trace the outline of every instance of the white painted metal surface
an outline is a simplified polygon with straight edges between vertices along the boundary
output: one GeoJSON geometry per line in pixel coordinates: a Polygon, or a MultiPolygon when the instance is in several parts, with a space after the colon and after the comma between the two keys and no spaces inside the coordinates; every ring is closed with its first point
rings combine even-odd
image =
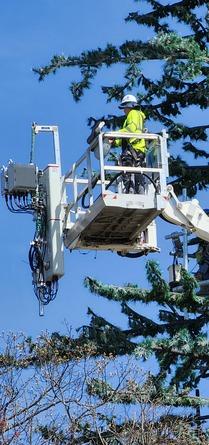
{"type": "Polygon", "coordinates": [[[196,234],[196,236],[208,242],[209,242],[209,219],[207,215],[201,207],[197,199],[193,199],[190,201],[179,201],[173,190],[172,186],[167,186],[168,193],[167,200],[167,204],[161,214],[169,221],[176,225],[184,227],[190,230],[196,234]]]}
{"type": "Polygon", "coordinates": [[[106,133],[100,132],[92,142],[85,152],[65,175],[65,183],[68,187],[69,203],[67,207],[67,218],[65,218],[64,237],[65,246],[70,249],[93,249],[129,252],[146,251],[158,251],[157,243],[156,228],[155,224],[150,225],[153,221],[162,211],[166,204],[164,197],[167,193],[166,182],[168,171],[167,134],[163,131],[162,135],[144,133],[134,134],[136,138],[145,140],[154,144],[154,156],[150,156],[152,150],[148,150],[149,155],[146,159],[146,164],[142,167],[131,167],[116,165],[105,157],[103,151],[103,141],[116,138],[127,139],[133,137],[133,133],[110,132],[106,133]],[[141,195],[133,194],[125,194],[123,190],[123,176],[127,173],[142,173],[146,178],[145,193],[141,195]],[[112,185],[110,179],[114,177],[116,178],[112,185]],[[82,171],[87,173],[85,178],[82,171]],[[96,149],[96,160],[94,155],[96,149]]]}
{"type": "Polygon", "coordinates": [[[46,228],[47,226],[46,235],[46,255],[45,260],[46,264],[45,269],[45,281],[52,281],[55,277],[59,279],[64,275],[64,259],[62,234],[62,219],[63,217],[61,203],[62,202],[61,195],[61,187],[60,170],[59,165],[53,164],[49,164],[43,172],[42,180],[41,181],[46,192],[46,204],[47,214],[46,228]]]}

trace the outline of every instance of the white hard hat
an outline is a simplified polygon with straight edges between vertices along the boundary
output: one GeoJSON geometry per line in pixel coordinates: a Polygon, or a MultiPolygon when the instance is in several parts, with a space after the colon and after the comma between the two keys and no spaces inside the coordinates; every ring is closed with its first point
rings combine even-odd
{"type": "Polygon", "coordinates": [[[119,108],[122,109],[126,107],[128,107],[132,108],[136,106],[138,102],[137,101],[136,97],[133,95],[128,95],[130,94],[126,95],[125,95],[122,100],[120,105],[119,108]]]}

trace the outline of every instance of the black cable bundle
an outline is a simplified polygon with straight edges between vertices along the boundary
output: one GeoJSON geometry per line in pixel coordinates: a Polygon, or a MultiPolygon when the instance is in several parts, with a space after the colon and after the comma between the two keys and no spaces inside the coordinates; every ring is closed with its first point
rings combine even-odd
{"type": "Polygon", "coordinates": [[[33,242],[32,241],[31,246],[29,252],[29,262],[33,275],[33,282],[34,292],[39,301],[44,305],[46,305],[50,302],[55,299],[58,291],[58,282],[57,277],[51,281],[45,281],[45,258],[47,245],[46,236],[46,209],[44,205],[42,205],[37,213],[36,225],[36,229],[33,242]]]}
{"type": "Polygon", "coordinates": [[[33,213],[34,207],[32,197],[30,193],[23,193],[19,194],[15,194],[11,195],[6,194],[5,196],[5,200],[8,210],[13,213],[33,213]]]}

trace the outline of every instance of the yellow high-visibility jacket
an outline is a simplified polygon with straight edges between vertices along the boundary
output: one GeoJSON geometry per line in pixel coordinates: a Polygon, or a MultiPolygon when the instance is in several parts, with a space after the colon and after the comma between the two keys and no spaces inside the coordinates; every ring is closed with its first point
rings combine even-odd
{"type": "MultiPolygon", "coordinates": [[[[118,131],[122,133],[128,132],[135,133],[142,133],[143,131],[144,126],[145,114],[141,111],[136,109],[132,109],[127,115],[122,128],[118,131]]],[[[140,151],[144,153],[146,148],[144,139],[140,139],[132,138],[128,140],[128,141],[136,151],[140,151]]],[[[117,139],[113,142],[115,147],[121,146],[122,142],[121,139],[117,139]]]]}

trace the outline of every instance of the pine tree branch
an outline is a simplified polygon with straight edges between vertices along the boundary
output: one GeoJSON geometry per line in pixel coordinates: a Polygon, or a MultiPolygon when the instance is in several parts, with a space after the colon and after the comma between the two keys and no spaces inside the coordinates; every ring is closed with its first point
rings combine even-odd
{"type": "Polygon", "coordinates": [[[171,30],[169,25],[166,23],[161,24],[160,21],[163,18],[171,16],[176,17],[180,20],[178,21],[185,23],[190,26],[194,34],[197,41],[204,46],[203,41],[209,42],[208,33],[208,28],[207,24],[204,26],[201,19],[198,19],[196,15],[191,11],[196,7],[198,7],[205,4],[204,0],[200,1],[193,1],[183,0],[175,3],[165,5],[155,1],[150,2],[153,8],[151,12],[144,14],[139,14],[138,12],[130,13],[125,20],[130,22],[131,21],[135,21],[138,25],[142,24],[150,27],[154,27],[155,32],[167,32],[171,30]]]}
{"type": "Polygon", "coordinates": [[[136,381],[132,380],[123,387],[121,388],[114,388],[103,380],[93,379],[88,383],[88,393],[98,397],[104,402],[130,405],[131,404],[141,404],[154,402],[156,406],[192,407],[202,406],[209,406],[209,398],[202,398],[184,393],[175,393],[173,389],[169,387],[160,387],[156,388],[150,381],[149,389],[146,381],[144,385],[139,385],[136,381]]]}

